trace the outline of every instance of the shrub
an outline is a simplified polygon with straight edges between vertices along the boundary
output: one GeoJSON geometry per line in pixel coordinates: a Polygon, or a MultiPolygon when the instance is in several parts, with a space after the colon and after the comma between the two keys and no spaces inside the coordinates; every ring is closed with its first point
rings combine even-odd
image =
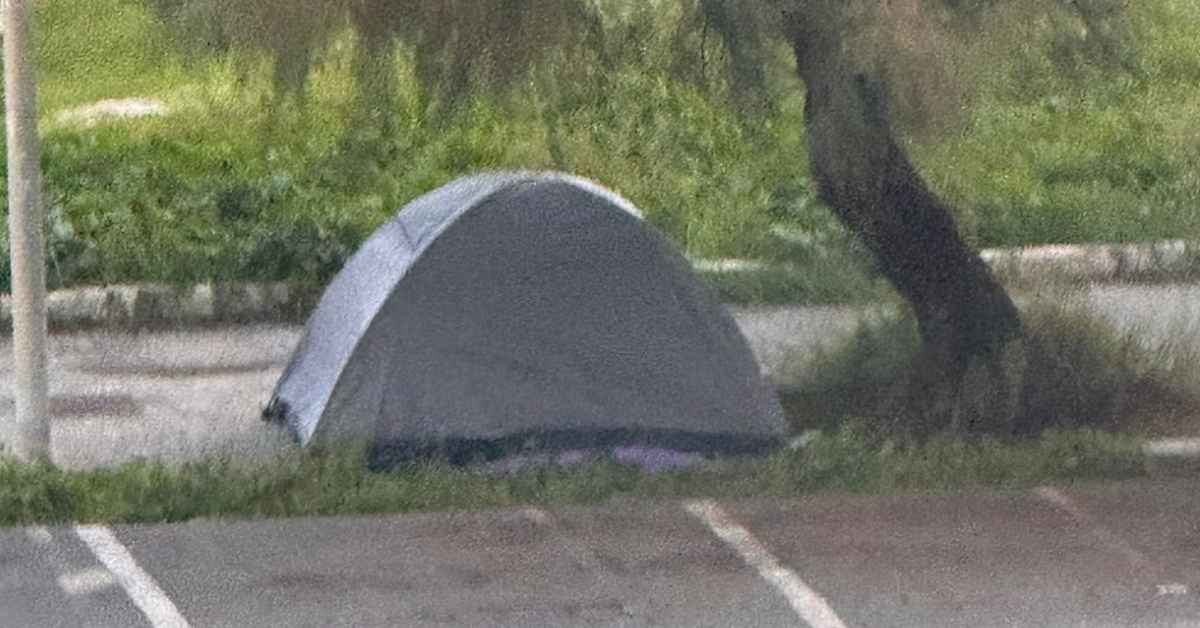
{"type": "MultiPolygon", "coordinates": [[[[1132,331],[1118,332],[1106,321],[1078,308],[1048,301],[1036,301],[1022,309],[1025,334],[1023,384],[1011,434],[1018,435],[1038,434],[1047,429],[1091,429],[1143,431],[1146,417],[1167,408],[1186,408],[1200,402],[1200,388],[1188,374],[1196,367],[1196,356],[1170,347],[1149,347],[1132,331]]],[[[918,359],[920,344],[912,314],[906,314],[863,323],[852,339],[835,349],[818,355],[801,385],[783,392],[784,401],[797,428],[827,425],[844,416],[863,416],[908,435],[923,421],[906,405],[915,393],[947,395],[945,390],[913,390],[920,380],[911,370],[918,359]]],[[[960,390],[946,398],[922,406],[943,408],[969,422],[972,414],[997,403],[993,398],[995,382],[987,372],[968,372],[960,390]]]]}

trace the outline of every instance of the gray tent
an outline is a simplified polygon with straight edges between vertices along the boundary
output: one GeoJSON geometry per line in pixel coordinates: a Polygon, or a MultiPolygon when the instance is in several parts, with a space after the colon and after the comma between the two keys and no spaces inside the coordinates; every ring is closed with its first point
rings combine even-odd
{"type": "Polygon", "coordinates": [[[736,324],[693,275],[689,264],[667,239],[647,225],[629,202],[586,180],[558,173],[497,173],[462,178],[411,202],[366,241],[326,289],[267,407],[263,418],[285,423],[301,445],[316,439],[354,439],[408,453],[434,447],[444,452],[485,443],[573,449],[634,445],[710,453],[759,451],[775,445],[783,429],[782,411],[736,324]]]}

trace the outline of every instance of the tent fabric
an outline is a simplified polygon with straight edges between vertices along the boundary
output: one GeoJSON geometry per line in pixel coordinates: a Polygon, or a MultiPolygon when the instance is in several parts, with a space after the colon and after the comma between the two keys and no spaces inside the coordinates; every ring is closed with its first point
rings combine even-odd
{"type": "Polygon", "coordinates": [[[501,172],[465,177],[414,200],[371,236],[327,287],[274,391],[263,417],[283,422],[302,446],[315,440],[364,440],[409,451],[449,444],[468,449],[485,443],[568,448],[623,445],[661,446],[684,451],[742,451],[774,446],[783,432],[782,411],[734,320],[694,276],[687,260],[624,199],[589,181],[560,173],[501,172]]]}

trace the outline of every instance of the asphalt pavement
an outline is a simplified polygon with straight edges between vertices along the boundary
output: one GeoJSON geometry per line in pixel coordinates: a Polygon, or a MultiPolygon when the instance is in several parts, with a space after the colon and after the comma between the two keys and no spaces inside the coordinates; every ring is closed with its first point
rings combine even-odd
{"type": "Polygon", "coordinates": [[[166,525],[31,528],[0,530],[0,616],[5,626],[191,626],[252,628],[262,626],[560,626],[770,627],[774,626],[997,627],[1200,627],[1200,502],[1192,479],[1128,482],[958,496],[904,495],[881,497],[821,495],[789,500],[751,499],[725,502],[619,501],[586,507],[283,520],[201,521],[166,525]]]}

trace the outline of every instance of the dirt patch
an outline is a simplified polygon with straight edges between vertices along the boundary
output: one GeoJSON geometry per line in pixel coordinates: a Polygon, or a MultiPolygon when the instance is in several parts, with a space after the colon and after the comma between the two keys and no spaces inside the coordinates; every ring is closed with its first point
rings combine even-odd
{"type": "Polygon", "coordinates": [[[142,406],[129,394],[85,394],[52,397],[49,401],[51,416],[57,418],[74,418],[98,416],[136,416],[141,414],[142,406]]]}

